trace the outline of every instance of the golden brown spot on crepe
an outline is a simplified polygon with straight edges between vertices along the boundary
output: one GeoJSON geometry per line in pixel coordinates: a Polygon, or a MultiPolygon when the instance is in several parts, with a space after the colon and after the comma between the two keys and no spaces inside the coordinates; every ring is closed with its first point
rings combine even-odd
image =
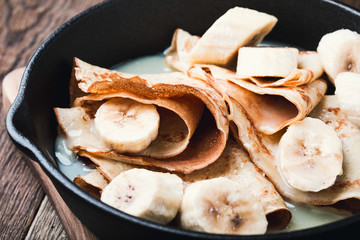
{"type": "Polygon", "coordinates": [[[300,94],[301,98],[305,101],[308,106],[311,106],[311,97],[310,99],[309,95],[306,94],[304,90],[300,89],[296,89],[296,91],[300,94]]]}
{"type": "Polygon", "coordinates": [[[312,53],[308,51],[299,51],[299,55],[307,55],[312,53]]]}
{"type": "Polygon", "coordinates": [[[329,112],[331,112],[335,114],[337,116],[339,114],[340,110],[340,108],[327,108],[326,110],[329,112]]]}
{"type": "Polygon", "coordinates": [[[182,141],[187,137],[187,133],[183,132],[177,132],[179,133],[172,135],[168,134],[164,134],[157,136],[162,140],[166,142],[170,142],[174,143],[182,141]]]}
{"type": "MultiPolygon", "coordinates": [[[[107,72],[100,74],[100,78],[104,79],[105,80],[109,78],[109,73],[107,72]]],[[[98,76],[99,76],[99,75],[98,74],[98,76]]]]}
{"type": "Polygon", "coordinates": [[[270,155],[271,154],[267,147],[264,144],[261,137],[260,138],[260,134],[256,128],[252,120],[247,116],[246,116],[248,120],[250,123],[248,129],[248,138],[251,139],[253,135],[254,136],[258,139],[253,143],[259,143],[254,146],[257,153],[266,151],[265,152],[265,153],[270,155]]]}
{"type": "Polygon", "coordinates": [[[355,186],[356,186],[360,187],[360,179],[357,179],[353,181],[347,181],[343,183],[337,183],[330,188],[335,191],[338,189],[344,189],[351,188],[355,186]]]}
{"type": "Polygon", "coordinates": [[[98,108],[106,101],[96,101],[98,102],[92,101],[94,102],[88,101],[86,101],[81,104],[82,109],[83,108],[84,108],[87,114],[90,118],[90,119],[94,119],[98,108]]]}
{"type": "Polygon", "coordinates": [[[346,120],[344,119],[338,119],[336,120],[337,126],[335,128],[336,132],[338,132],[345,126],[347,126],[346,120]]]}

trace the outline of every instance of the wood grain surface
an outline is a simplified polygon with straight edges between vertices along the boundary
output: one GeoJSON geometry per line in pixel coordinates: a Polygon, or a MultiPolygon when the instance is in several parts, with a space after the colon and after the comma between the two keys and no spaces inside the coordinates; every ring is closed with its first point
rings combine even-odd
{"type": "MultiPolygon", "coordinates": [[[[51,192],[45,184],[42,188],[40,183],[44,180],[38,165],[28,161],[12,143],[7,135],[4,122],[5,114],[2,108],[2,91],[0,87],[0,186],[0,239],[91,239],[95,237],[85,228],[80,230],[81,234],[72,232],[66,234],[66,226],[62,225],[60,221],[64,214],[70,214],[59,209],[60,202],[53,203],[49,199],[55,198],[56,192],[51,192]],[[45,196],[44,188],[49,196],[45,196]]],[[[25,66],[35,51],[47,37],[63,23],[78,13],[97,3],[102,2],[99,0],[0,0],[0,83],[6,74],[19,67],[25,66]]],[[[360,0],[343,0],[341,1],[360,9],[360,0]]],[[[79,224],[76,219],[71,224],[79,224]]],[[[83,226],[75,225],[79,230],[83,226]]]]}
{"type": "MultiPolygon", "coordinates": [[[[11,142],[6,132],[4,122],[5,116],[4,111],[0,109],[1,114],[0,119],[0,174],[1,178],[0,185],[0,239],[23,239],[27,237],[30,239],[67,239],[69,236],[65,234],[64,229],[58,218],[54,218],[56,214],[51,204],[44,205],[46,202],[44,191],[36,177],[32,173],[27,161],[11,142]],[[54,227],[44,228],[45,220],[53,223],[54,227]],[[46,210],[40,206],[45,201],[42,205],[46,206],[46,210]]],[[[35,51],[48,36],[66,21],[78,13],[97,3],[102,2],[99,0],[89,0],[85,1],[79,0],[0,0],[0,81],[9,72],[21,66],[25,66],[35,51]]],[[[2,89],[0,93],[2,96],[2,89]]]]}

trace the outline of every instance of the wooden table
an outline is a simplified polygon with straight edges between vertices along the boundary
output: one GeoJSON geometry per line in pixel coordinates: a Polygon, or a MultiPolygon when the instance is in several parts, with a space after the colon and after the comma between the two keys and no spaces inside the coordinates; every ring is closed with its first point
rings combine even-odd
{"type": "MultiPolygon", "coordinates": [[[[0,87],[0,179],[0,239],[92,239],[96,238],[87,229],[82,226],[82,235],[76,234],[62,225],[59,216],[65,213],[54,210],[54,204],[50,201],[40,183],[38,174],[34,175],[34,164],[29,164],[29,160],[20,153],[12,143],[7,134],[4,121],[5,115],[2,110],[1,96],[2,92],[0,87]]],[[[34,52],[49,35],[64,22],[80,12],[102,1],[100,0],[0,0],[0,82],[7,73],[19,67],[25,66],[34,52]]],[[[360,9],[360,0],[343,0],[342,1],[360,9]]]]}

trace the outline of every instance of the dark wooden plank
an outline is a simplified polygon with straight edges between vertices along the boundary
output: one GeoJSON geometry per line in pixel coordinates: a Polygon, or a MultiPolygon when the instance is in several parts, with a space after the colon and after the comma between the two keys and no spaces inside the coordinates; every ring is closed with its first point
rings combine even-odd
{"type": "MultiPolygon", "coordinates": [[[[76,0],[0,0],[0,84],[5,74],[18,67],[25,66],[28,61],[34,52],[51,33],[64,22],[78,13],[101,1],[99,0],[90,0],[86,1],[76,0]]],[[[4,123],[5,115],[1,108],[2,104],[2,91],[0,90],[0,167],[0,174],[1,178],[0,185],[0,239],[24,239],[44,196],[44,192],[28,166],[27,161],[11,142],[6,132],[4,123]]],[[[58,220],[56,220],[57,224],[61,226],[58,220]]]]}
{"type": "MultiPolygon", "coordinates": [[[[63,224],[62,225],[70,239],[89,240],[95,240],[98,238],[90,232],[77,218],[71,211],[62,199],[54,186],[51,181],[47,176],[42,170],[39,164],[30,160],[29,159],[29,164],[32,169],[34,174],[40,181],[51,202],[52,202],[55,209],[59,218],[63,224]]],[[[59,221],[56,223],[61,225],[59,221]]]]}
{"type": "MultiPolygon", "coordinates": [[[[5,129],[4,119],[5,115],[2,109],[2,104],[0,104],[0,110],[1,114],[0,119],[0,172],[1,179],[0,184],[0,239],[22,239],[25,235],[34,217],[44,195],[44,193],[39,183],[32,173],[22,155],[15,147],[10,140],[5,129]]],[[[0,94],[2,94],[2,90],[0,90],[0,94]]]]}
{"type": "Polygon", "coordinates": [[[6,73],[18,67],[25,66],[34,52],[48,36],[62,24],[66,21],[80,12],[102,1],[100,0],[89,0],[85,1],[79,0],[2,0],[0,3],[0,80],[4,77],[6,73]]]}
{"type": "MultiPolygon", "coordinates": [[[[53,221],[57,222],[56,226],[63,227],[66,231],[71,239],[96,239],[96,237],[75,217],[71,211],[64,202],[54,186],[50,180],[47,176],[42,170],[39,164],[33,161],[29,160],[24,160],[27,161],[34,174],[41,184],[46,193],[49,197],[54,206],[61,221],[64,225],[59,223],[58,218],[53,221]]],[[[7,111],[6,107],[10,106],[10,104],[15,97],[24,68],[20,68],[13,71],[6,75],[3,81],[2,87],[3,91],[3,106],[7,111]]],[[[44,233],[49,233],[48,231],[44,231],[44,233]]],[[[37,230],[37,235],[39,232],[37,230]]]]}
{"type": "Polygon", "coordinates": [[[59,218],[52,204],[49,200],[46,195],[42,202],[35,218],[30,228],[25,240],[42,239],[68,239],[67,235],[61,224],[59,224],[59,218]]]}
{"type": "Polygon", "coordinates": [[[341,0],[338,2],[342,2],[351,6],[355,8],[360,9],[360,1],[358,0],[341,0]]]}

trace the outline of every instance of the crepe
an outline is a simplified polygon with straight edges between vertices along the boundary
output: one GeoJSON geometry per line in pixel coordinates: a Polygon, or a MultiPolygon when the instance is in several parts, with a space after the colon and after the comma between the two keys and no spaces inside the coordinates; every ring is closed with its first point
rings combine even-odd
{"type": "MultiPolygon", "coordinates": [[[[177,173],[178,176],[182,178],[186,186],[197,181],[219,177],[225,177],[243,185],[245,184],[248,188],[257,198],[263,207],[269,222],[269,228],[274,229],[280,229],[286,227],[291,218],[291,213],[287,208],[284,201],[280,195],[275,189],[271,182],[268,181],[261,171],[251,161],[247,153],[243,147],[236,143],[233,139],[229,139],[226,148],[218,160],[205,168],[193,172],[189,174],[185,174],[177,173]]],[[[122,172],[134,168],[142,167],[140,166],[121,162],[97,157],[87,153],[83,154],[96,164],[97,170],[106,177],[109,182],[122,172]]],[[[87,179],[90,186],[94,185],[93,180],[88,178],[87,179]]],[[[148,170],[157,171],[159,170],[151,167],[146,167],[148,170]]]]}
{"type": "Polygon", "coordinates": [[[360,167],[359,162],[360,151],[359,147],[360,141],[360,130],[349,122],[341,113],[334,96],[328,97],[327,95],[312,112],[310,116],[319,118],[326,123],[334,128],[340,139],[342,140],[344,157],[343,162],[343,174],[337,178],[334,185],[318,192],[304,192],[290,187],[282,177],[279,171],[278,160],[278,145],[284,130],[271,136],[260,133],[253,124],[252,120],[238,101],[234,99],[231,99],[232,106],[235,110],[235,117],[231,127],[231,131],[236,138],[247,150],[253,161],[266,175],[269,178],[281,195],[296,202],[304,203],[314,205],[331,205],[341,201],[346,201],[350,200],[351,206],[347,205],[349,210],[359,209],[360,199],[360,167]],[[357,198],[357,201],[352,200],[357,198]]]}
{"type": "Polygon", "coordinates": [[[294,87],[260,87],[251,82],[236,78],[235,73],[227,69],[212,65],[199,65],[193,67],[188,70],[189,75],[209,82],[225,96],[235,99],[246,109],[247,113],[251,118],[256,128],[263,133],[270,135],[276,133],[286,126],[304,118],[317,104],[324,95],[328,86],[325,81],[321,79],[317,79],[307,84],[294,87]]]}
{"type": "Polygon", "coordinates": [[[300,52],[298,63],[298,69],[295,69],[288,77],[271,81],[267,78],[258,78],[242,79],[237,77],[235,72],[225,68],[213,65],[207,65],[201,64],[189,65],[188,60],[191,49],[197,41],[195,37],[183,30],[177,29],[173,37],[172,44],[166,55],[166,63],[171,67],[180,71],[186,72],[190,77],[201,79],[212,84],[214,88],[220,91],[226,99],[228,94],[238,100],[253,120],[256,127],[259,131],[270,135],[295,122],[304,118],[314,108],[326,91],[327,85],[325,81],[318,79],[321,75],[323,71],[317,52],[300,52]]]}
{"type": "Polygon", "coordinates": [[[101,194],[101,192],[109,182],[103,175],[99,170],[96,169],[83,176],[79,175],[73,180],[75,184],[88,193],[94,197],[99,199],[101,194]]]}
{"type": "Polygon", "coordinates": [[[283,78],[278,78],[256,77],[251,77],[247,79],[240,79],[245,81],[249,81],[255,84],[259,87],[265,88],[268,87],[278,87],[282,86],[287,87],[294,87],[306,84],[319,78],[322,74],[323,70],[318,53],[314,51],[300,51],[298,58],[298,67],[292,71],[289,75],[283,78]]]}
{"type": "MultiPolygon", "coordinates": [[[[252,77],[240,80],[249,81],[255,84],[259,87],[276,87],[283,86],[294,87],[306,84],[319,78],[323,72],[323,68],[318,53],[314,51],[300,51],[298,56],[297,69],[295,69],[287,76],[283,78],[252,77]]],[[[189,58],[192,50],[196,44],[200,37],[191,34],[181,29],[176,29],[173,35],[172,42],[170,48],[167,50],[165,59],[168,66],[178,71],[186,72],[193,66],[205,66],[200,64],[191,64],[189,58]]],[[[235,74],[232,78],[238,78],[235,74]]],[[[208,49],[210,52],[212,49],[208,49]]]]}
{"type": "Polygon", "coordinates": [[[101,157],[141,165],[154,166],[171,171],[187,173],[203,168],[216,160],[221,154],[225,147],[228,134],[228,120],[226,104],[221,95],[208,84],[201,80],[190,78],[182,73],[171,73],[148,75],[137,75],[117,72],[91,65],[75,58],[70,90],[72,103],[72,109],[55,109],[60,128],[66,135],[72,149],[77,152],[86,152],[101,157]],[[144,150],[135,154],[129,154],[119,153],[102,142],[97,136],[92,127],[94,115],[98,107],[106,100],[113,98],[129,98],[142,103],[155,105],[160,115],[160,125],[158,137],[144,150]],[[80,136],[75,130],[81,130],[80,136]]]}

